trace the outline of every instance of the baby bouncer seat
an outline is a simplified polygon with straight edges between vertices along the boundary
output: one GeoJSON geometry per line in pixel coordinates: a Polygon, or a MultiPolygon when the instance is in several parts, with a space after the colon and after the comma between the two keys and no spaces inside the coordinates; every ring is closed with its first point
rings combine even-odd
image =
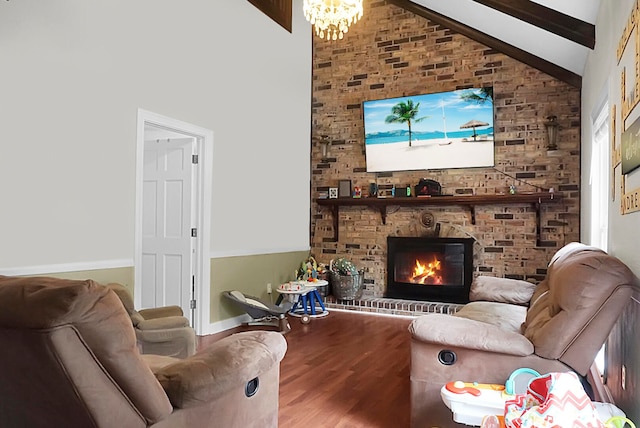
{"type": "Polygon", "coordinates": [[[264,302],[256,297],[244,294],[236,290],[231,291],[224,291],[222,295],[245,311],[253,320],[244,324],[254,326],[269,326],[276,327],[280,333],[285,334],[291,330],[290,325],[286,316],[287,309],[283,307],[277,306],[268,302],[264,302]]]}

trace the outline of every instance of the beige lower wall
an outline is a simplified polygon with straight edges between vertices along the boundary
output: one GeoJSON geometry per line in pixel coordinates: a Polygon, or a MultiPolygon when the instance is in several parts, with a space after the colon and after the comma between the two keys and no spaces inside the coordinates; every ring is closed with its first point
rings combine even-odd
{"type": "Polygon", "coordinates": [[[271,283],[273,288],[271,299],[275,302],[278,296],[275,288],[280,284],[293,279],[295,269],[309,256],[309,251],[293,251],[295,252],[230,257],[211,259],[211,313],[210,322],[214,323],[246,313],[222,297],[221,293],[226,290],[238,290],[244,293],[255,296],[266,301],[270,299],[266,287],[267,283],[271,283]]]}
{"type": "MultiPolygon", "coordinates": [[[[221,292],[227,290],[238,290],[257,297],[266,301],[270,299],[266,289],[266,284],[271,282],[273,289],[271,299],[275,302],[278,296],[275,290],[278,285],[293,279],[295,269],[309,256],[309,251],[292,251],[294,252],[228,257],[211,259],[211,305],[210,322],[214,323],[245,314],[242,310],[235,307],[221,296],[221,292]]],[[[90,279],[103,284],[114,282],[120,283],[128,288],[133,295],[134,289],[134,266],[128,267],[39,274],[37,276],[47,276],[70,279],[90,279]]]]}

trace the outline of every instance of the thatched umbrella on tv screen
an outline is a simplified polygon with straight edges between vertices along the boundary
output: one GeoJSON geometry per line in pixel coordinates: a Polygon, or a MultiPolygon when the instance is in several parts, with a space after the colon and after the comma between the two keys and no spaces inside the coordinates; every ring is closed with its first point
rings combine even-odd
{"type": "Polygon", "coordinates": [[[464,129],[471,128],[473,129],[473,140],[476,141],[477,134],[476,131],[476,127],[490,126],[489,125],[489,123],[484,122],[476,120],[472,120],[460,126],[460,129],[464,129]]]}

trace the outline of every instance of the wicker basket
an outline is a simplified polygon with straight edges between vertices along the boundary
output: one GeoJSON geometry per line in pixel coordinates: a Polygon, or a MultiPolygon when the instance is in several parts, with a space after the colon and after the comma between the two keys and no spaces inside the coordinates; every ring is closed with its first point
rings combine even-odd
{"type": "Polygon", "coordinates": [[[363,293],[363,289],[364,271],[360,270],[358,274],[352,275],[341,275],[333,271],[330,272],[331,282],[331,287],[333,295],[337,300],[353,300],[360,299],[363,293]]]}

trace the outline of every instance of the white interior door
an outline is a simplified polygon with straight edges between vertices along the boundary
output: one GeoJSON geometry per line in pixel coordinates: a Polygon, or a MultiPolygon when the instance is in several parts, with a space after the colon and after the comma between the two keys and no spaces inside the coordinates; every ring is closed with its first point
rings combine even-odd
{"type": "MultiPolygon", "coordinates": [[[[193,124],[138,108],[136,148],[136,175],[135,262],[134,304],[137,308],[154,307],[164,302],[168,304],[174,303],[181,306],[199,335],[211,334],[220,331],[210,322],[211,312],[210,258],[212,181],[213,163],[213,131],[193,124]],[[197,228],[197,236],[189,240],[193,252],[188,254],[183,249],[174,253],[166,252],[167,257],[156,250],[150,250],[151,243],[162,235],[157,232],[160,223],[164,222],[165,203],[159,204],[158,194],[165,200],[180,199],[170,195],[169,199],[164,198],[164,194],[144,192],[144,188],[164,186],[170,178],[168,173],[160,173],[159,162],[169,162],[169,158],[182,160],[174,163],[182,165],[187,181],[191,176],[191,192],[181,189],[182,200],[186,202],[186,195],[191,193],[191,205],[186,207],[192,218],[192,225],[183,224],[180,230],[190,236],[190,228],[197,228]],[[173,140],[177,147],[178,140],[183,140],[187,146],[190,141],[195,147],[198,163],[191,165],[192,175],[188,175],[189,151],[180,152],[180,157],[163,153],[164,160],[160,161],[159,150],[146,142],[166,142],[167,138],[173,140]],[[179,282],[166,280],[167,262],[161,270],[157,265],[158,260],[168,259],[172,262],[179,257],[172,254],[180,254],[182,264],[168,264],[179,267],[170,274],[183,280],[179,282]],[[188,278],[189,263],[183,261],[190,256],[192,277],[188,278]],[[155,153],[144,156],[147,148],[155,153]],[[146,161],[152,166],[146,174],[146,161]],[[149,237],[144,246],[146,251],[143,255],[143,242],[149,237]],[[189,288],[192,301],[187,297],[189,288]],[[149,183],[144,182],[149,174],[149,183]],[[181,269],[181,274],[175,273],[181,269]],[[164,278],[161,283],[158,278],[164,278]]],[[[174,218],[188,219],[189,215],[184,212],[169,212],[174,218]]],[[[177,229],[181,224],[177,222],[167,230],[177,229]]],[[[175,206],[171,203],[167,203],[167,210],[175,206]]],[[[185,245],[188,238],[181,241],[185,245]]]]}
{"type": "Polygon", "coordinates": [[[140,300],[142,308],[172,305],[179,305],[193,324],[191,308],[194,246],[192,238],[194,193],[194,169],[193,156],[196,152],[196,138],[167,138],[144,142],[143,202],[142,213],[142,283],[140,300]]]}

